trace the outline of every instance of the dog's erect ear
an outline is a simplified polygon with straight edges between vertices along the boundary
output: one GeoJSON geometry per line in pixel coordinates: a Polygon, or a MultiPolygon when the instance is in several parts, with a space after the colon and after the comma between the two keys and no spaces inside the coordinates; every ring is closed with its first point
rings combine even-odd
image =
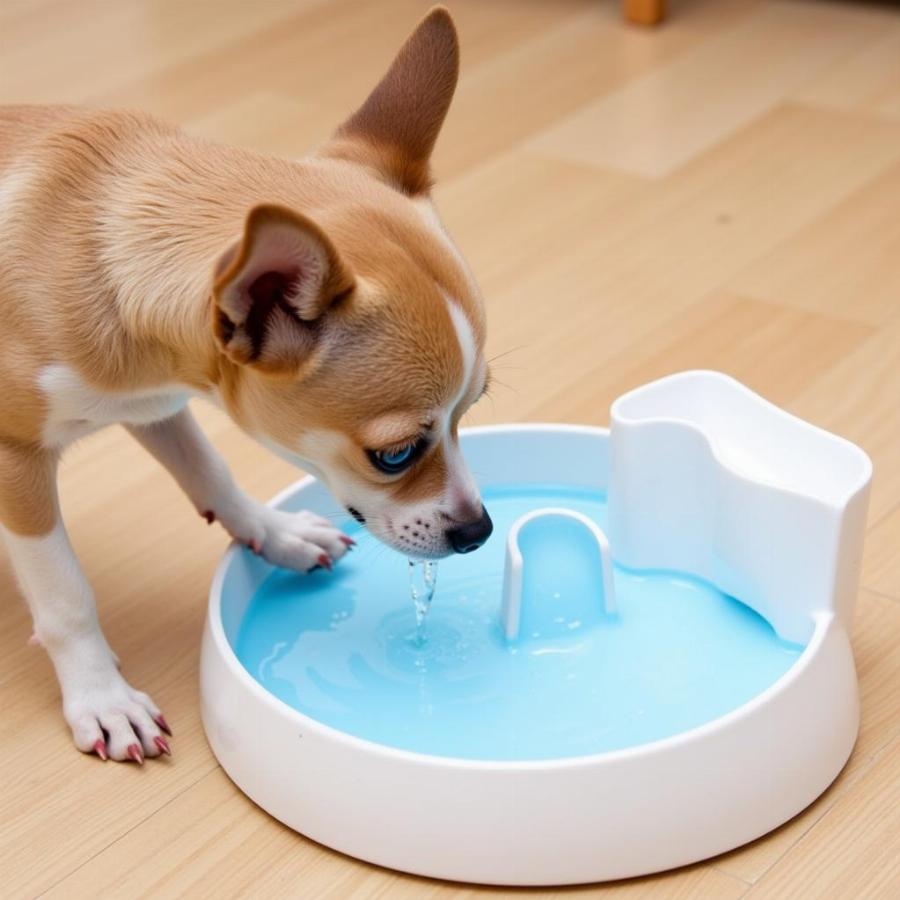
{"type": "Polygon", "coordinates": [[[402,47],[388,71],[360,108],[338,130],[323,152],[327,155],[348,159],[372,166],[390,182],[411,195],[427,192],[431,186],[429,160],[455,90],[459,66],[458,38],[451,16],[444,7],[436,7],[428,13],[402,47]]]}
{"type": "Polygon", "coordinates": [[[243,237],[220,258],[215,270],[213,324],[216,339],[224,353],[235,362],[272,372],[289,371],[297,367],[314,348],[323,316],[335,302],[347,296],[354,288],[354,281],[327,235],[314,223],[300,214],[276,205],[263,205],[253,208],[247,216],[243,237]]]}

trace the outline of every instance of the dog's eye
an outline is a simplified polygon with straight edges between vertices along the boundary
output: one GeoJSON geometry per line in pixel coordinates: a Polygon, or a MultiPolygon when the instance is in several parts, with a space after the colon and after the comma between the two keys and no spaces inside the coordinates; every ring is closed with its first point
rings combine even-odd
{"type": "Polygon", "coordinates": [[[387,474],[396,474],[406,469],[420,456],[426,445],[424,438],[419,441],[388,450],[366,450],[367,454],[371,462],[376,469],[387,474]]]}

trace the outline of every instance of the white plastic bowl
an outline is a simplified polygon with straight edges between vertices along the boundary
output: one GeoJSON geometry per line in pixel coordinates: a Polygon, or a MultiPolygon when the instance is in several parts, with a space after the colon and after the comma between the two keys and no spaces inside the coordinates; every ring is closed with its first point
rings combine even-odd
{"type": "MultiPolygon", "coordinates": [[[[797,814],[823,792],[843,767],[855,742],[859,717],[856,676],[847,632],[855,584],[841,558],[859,551],[859,504],[864,521],[868,480],[866,455],[856,449],[863,474],[837,503],[853,510],[852,534],[841,534],[826,565],[842,576],[841,591],[788,618],[791,629],[806,621],[807,646],[797,662],[773,685],[733,712],[697,728],[652,743],[595,755],[544,761],[492,762],[432,756],[390,748],[340,732],[296,711],[266,691],[242,666],[231,647],[248,602],[271,567],[233,545],[224,556],[212,584],[201,662],[202,715],[209,742],[223,768],[242,791],[277,819],[316,841],[363,860],[417,874],[455,880],[506,885],[540,885],[582,883],[640,875],[687,864],[727,851],[761,836],[797,814]]],[[[470,429],[462,435],[464,454],[485,485],[539,481],[609,488],[610,438],[606,429],[558,425],[523,425],[470,429]]],[[[321,484],[308,477],[282,492],[271,504],[290,511],[306,508],[331,516],[340,512],[321,484]]],[[[760,490],[784,491],[796,500],[794,487],[759,483],[760,490]]],[[[629,549],[644,560],[647,548],[634,541],[629,549]]],[[[692,446],[691,453],[709,452],[711,441],[692,446]]],[[[841,440],[814,429],[824,442],[841,440]]],[[[691,373],[704,378],[725,378],[711,373],[691,373]]],[[[772,602],[767,592],[759,605],[772,602]]]]}

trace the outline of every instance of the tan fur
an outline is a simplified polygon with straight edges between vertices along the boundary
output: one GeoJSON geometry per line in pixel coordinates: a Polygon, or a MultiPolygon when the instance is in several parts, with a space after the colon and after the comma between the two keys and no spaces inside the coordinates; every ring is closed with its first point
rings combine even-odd
{"type": "Polygon", "coordinates": [[[0,441],[0,470],[3,488],[0,492],[0,522],[13,532],[22,535],[34,535],[45,534],[53,528],[58,516],[58,507],[55,478],[58,459],[56,452],[42,450],[34,446],[23,447],[0,441]]]}
{"type": "MultiPolygon", "coordinates": [[[[174,384],[217,396],[234,419],[252,433],[290,449],[312,428],[343,435],[342,465],[357,478],[375,485],[387,482],[367,464],[364,452],[372,423],[389,417],[423,425],[461,389],[463,360],[447,309],[447,297],[464,309],[480,352],[485,338],[481,300],[460,257],[422,211],[429,182],[428,159],[455,86],[457,57],[450,16],[439,10],[428,17],[368,101],[316,156],[300,161],[268,157],[198,139],[141,113],[40,107],[0,107],[0,443],[0,518],[14,532],[41,533],[56,520],[48,487],[20,496],[20,473],[44,459],[42,441],[48,405],[38,386],[40,373],[51,364],[68,366],[98,391],[121,392],[174,384]],[[252,365],[246,352],[228,352],[216,295],[240,270],[260,221],[278,215],[315,234],[326,248],[331,271],[307,346],[295,347],[291,321],[277,323],[278,350],[265,358],[271,365],[252,365]],[[391,131],[411,71],[420,116],[391,131]]],[[[442,454],[436,451],[390,489],[398,496],[420,498],[438,490],[446,471],[442,454]]],[[[452,430],[481,387],[477,378],[452,413],[452,430]]],[[[407,436],[381,434],[386,445],[407,436]]]]}

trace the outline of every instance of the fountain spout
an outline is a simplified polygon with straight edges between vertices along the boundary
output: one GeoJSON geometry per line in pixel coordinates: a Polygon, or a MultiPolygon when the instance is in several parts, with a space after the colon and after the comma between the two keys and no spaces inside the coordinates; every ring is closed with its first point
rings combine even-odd
{"type": "Polygon", "coordinates": [[[501,618],[504,635],[509,642],[521,637],[557,637],[571,634],[583,626],[597,622],[616,612],[612,559],[607,538],[601,528],[588,517],[576,511],[562,508],[542,508],[518,518],[508,533],[501,618]]]}

